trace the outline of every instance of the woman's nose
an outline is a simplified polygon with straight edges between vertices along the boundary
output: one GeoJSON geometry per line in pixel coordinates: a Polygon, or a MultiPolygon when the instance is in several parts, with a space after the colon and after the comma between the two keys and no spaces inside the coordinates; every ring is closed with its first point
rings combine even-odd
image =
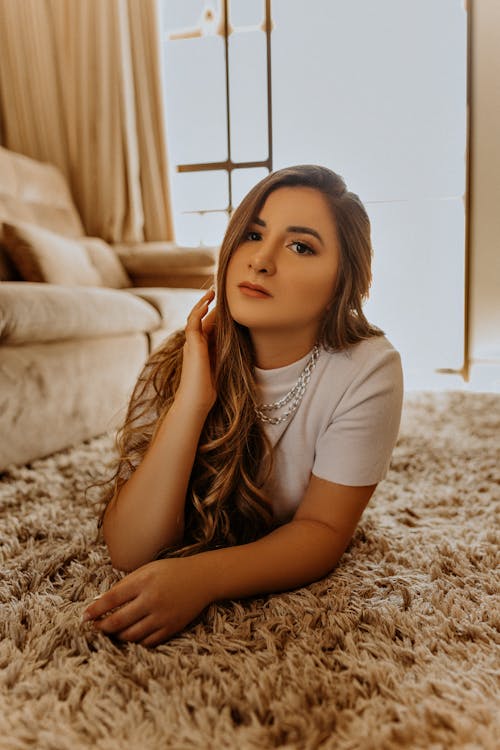
{"type": "Polygon", "coordinates": [[[249,268],[253,270],[256,273],[262,273],[271,274],[275,272],[275,262],[273,253],[271,249],[265,247],[260,243],[260,247],[256,248],[252,254],[249,261],[249,268]]]}

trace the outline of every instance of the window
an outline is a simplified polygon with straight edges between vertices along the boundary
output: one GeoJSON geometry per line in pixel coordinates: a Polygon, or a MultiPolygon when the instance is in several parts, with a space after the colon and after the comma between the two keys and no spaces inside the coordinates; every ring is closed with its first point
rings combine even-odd
{"type": "Polygon", "coordinates": [[[366,310],[369,318],[389,333],[388,337],[402,353],[407,385],[422,385],[421,372],[431,374],[440,367],[460,371],[464,360],[465,219],[467,123],[467,13],[461,0],[252,0],[163,0],[167,125],[177,240],[191,244],[221,242],[229,211],[252,185],[270,170],[297,163],[321,163],[340,173],[365,204],[371,220],[374,251],[374,284],[366,310]],[[183,170],[190,165],[228,162],[254,164],[228,173],[223,169],[183,170]],[[271,76],[268,99],[266,72],[268,35],[271,76]],[[224,29],[225,7],[230,31],[226,53],[224,29]],[[266,5],[271,15],[270,32],[266,34],[266,5]],[[227,140],[226,119],[230,119],[230,155],[227,140]],[[226,54],[229,70],[226,96],[226,54]],[[265,138],[269,123],[271,139],[265,138]]]}
{"type": "Polygon", "coordinates": [[[268,69],[270,1],[252,0],[208,2],[170,2],[163,3],[163,27],[165,43],[165,72],[169,147],[175,166],[172,178],[175,225],[177,241],[188,244],[218,244],[221,240],[231,213],[249,189],[272,169],[272,148],[270,114],[270,80],[268,69]]]}

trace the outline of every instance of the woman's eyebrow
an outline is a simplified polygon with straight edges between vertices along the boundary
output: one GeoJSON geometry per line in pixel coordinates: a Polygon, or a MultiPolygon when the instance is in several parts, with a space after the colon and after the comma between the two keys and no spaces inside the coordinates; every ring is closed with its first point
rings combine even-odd
{"type": "MultiPolygon", "coordinates": [[[[310,234],[315,237],[324,245],[324,243],[321,236],[315,229],[303,226],[290,226],[285,230],[290,232],[303,233],[310,234]]],[[[267,226],[263,220],[258,217],[253,219],[254,223],[263,227],[267,226]]]]}

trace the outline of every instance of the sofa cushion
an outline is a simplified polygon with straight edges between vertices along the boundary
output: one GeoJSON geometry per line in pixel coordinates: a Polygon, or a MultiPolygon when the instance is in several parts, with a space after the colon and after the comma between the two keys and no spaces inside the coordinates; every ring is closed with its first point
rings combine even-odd
{"type": "Polygon", "coordinates": [[[110,288],[123,288],[131,286],[132,282],[112,247],[102,239],[97,237],[82,237],[79,241],[87,251],[90,261],[97,270],[100,276],[103,285],[110,288]]]}
{"type": "Polygon", "coordinates": [[[0,221],[23,221],[30,222],[66,236],[78,237],[85,233],[66,179],[61,170],[52,164],[40,161],[0,146],[0,221]]]}
{"type": "Polygon", "coordinates": [[[128,333],[152,331],[161,326],[160,316],[156,309],[145,301],[127,292],[102,288],[80,288],[22,282],[2,282],[0,286],[0,343],[23,344],[66,339],[79,339],[128,333]]]}
{"type": "Polygon", "coordinates": [[[168,333],[185,327],[188,315],[193,307],[201,298],[206,290],[194,289],[169,289],[145,287],[143,288],[138,287],[127,290],[150,304],[157,310],[161,317],[162,323],[162,329],[168,328],[168,333]]]}
{"type": "Polygon", "coordinates": [[[4,243],[8,253],[24,279],[30,282],[44,282],[52,284],[100,286],[102,282],[98,271],[92,264],[85,248],[78,241],[49,231],[32,224],[22,222],[16,223],[4,222],[3,230],[4,234],[4,243]]]}

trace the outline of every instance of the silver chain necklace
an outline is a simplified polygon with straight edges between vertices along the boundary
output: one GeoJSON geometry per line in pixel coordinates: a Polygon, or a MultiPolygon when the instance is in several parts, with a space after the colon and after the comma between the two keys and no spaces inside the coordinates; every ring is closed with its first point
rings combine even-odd
{"type": "Polygon", "coordinates": [[[268,404],[254,405],[256,416],[263,422],[275,425],[283,422],[290,418],[292,414],[296,411],[304,395],[306,389],[319,356],[320,350],[319,346],[315,345],[312,351],[311,356],[307,362],[295,385],[279,400],[268,404]],[[274,411],[281,408],[290,402],[292,402],[286,412],[278,417],[269,416],[266,412],[274,411]]]}

